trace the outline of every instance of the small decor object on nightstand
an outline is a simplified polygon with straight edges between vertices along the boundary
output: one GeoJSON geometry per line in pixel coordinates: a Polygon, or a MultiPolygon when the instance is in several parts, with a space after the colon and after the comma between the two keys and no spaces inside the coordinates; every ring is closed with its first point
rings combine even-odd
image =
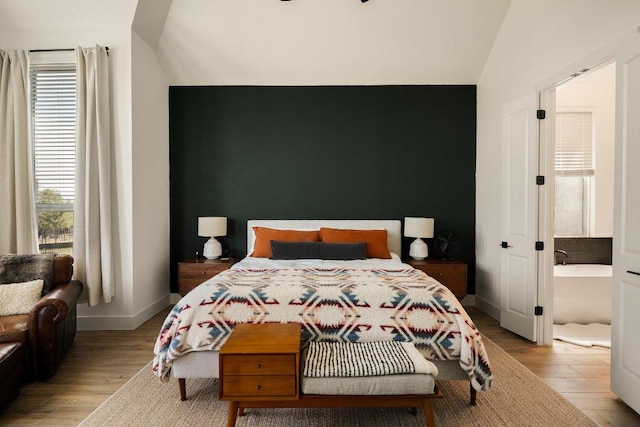
{"type": "Polygon", "coordinates": [[[428,246],[421,238],[432,238],[434,231],[434,218],[405,217],[404,226],[404,236],[417,238],[411,244],[409,254],[414,260],[422,260],[428,257],[428,246]]]}
{"type": "Polygon", "coordinates": [[[462,240],[461,235],[457,232],[453,230],[449,229],[445,229],[438,232],[435,238],[435,247],[440,251],[443,260],[454,260],[453,255],[460,250],[462,244],[462,240]]]}
{"type": "Polygon", "coordinates": [[[227,235],[227,217],[198,217],[198,235],[202,237],[211,237],[204,245],[203,252],[203,256],[208,259],[217,259],[222,253],[222,247],[219,241],[215,237],[227,235]]]}

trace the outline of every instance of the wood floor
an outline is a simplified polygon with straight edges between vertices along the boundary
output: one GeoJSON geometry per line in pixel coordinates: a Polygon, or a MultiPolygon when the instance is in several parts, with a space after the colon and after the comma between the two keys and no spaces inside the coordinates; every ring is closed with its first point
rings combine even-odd
{"type": "MultiPolygon", "coordinates": [[[[66,359],[54,377],[47,381],[27,384],[22,387],[20,396],[7,406],[0,416],[0,425],[12,426],[55,425],[74,426],[79,423],[151,360],[154,342],[158,331],[169,309],[158,314],[134,331],[116,331],[78,332],[76,339],[66,359]]],[[[496,320],[470,306],[468,311],[481,332],[530,369],[589,416],[603,426],[640,426],[640,416],[609,392],[609,350],[601,348],[584,348],[570,344],[560,343],[551,347],[539,347],[501,328],[496,320]]],[[[479,405],[483,398],[479,393],[479,405]]]]}

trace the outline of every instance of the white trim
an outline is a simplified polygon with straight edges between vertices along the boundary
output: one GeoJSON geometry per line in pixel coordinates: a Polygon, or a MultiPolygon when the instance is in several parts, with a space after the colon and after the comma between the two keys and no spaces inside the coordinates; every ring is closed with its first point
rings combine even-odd
{"type": "Polygon", "coordinates": [[[174,305],[179,302],[182,297],[179,293],[171,293],[170,296],[170,304],[173,305],[174,305]]]}
{"type": "MultiPolygon", "coordinates": [[[[540,316],[539,323],[538,345],[552,345],[553,341],[553,251],[554,233],[553,226],[554,193],[552,185],[544,185],[539,200],[539,238],[546,243],[549,250],[541,251],[539,255],[538,272],[538,301],[544,308],[544,315],[540,316]]],[[[640,36],[640,27],[637,27],[593,52],[545,79],[535,86],[539,94],[540,108],[546,110],[551,105],[555,111],[555,93],[556,87],[570,79],[578,70],[598,68],[616,61],[616,54],[620,47],[629,41],[640,36]]],[[[539,174],[549,178],[554,172],[554,151],[549,148],[549,137],[554,133],[553,121],[543,119],[540,123],[540,167],[539,174]]]]}
{"type": "Polygon", "coordinates": [[[77,330],[82,331],[109,330],[134,330],[170,304],[170,295],[168,294],[144,308],[132,316],[77,316],[77,330]]]}
{"type": "Polygon", "coordinates": [[[537,297],[538,305],[542,306],[544,311],[538,320],[538,330],[537,345],[551,345],[553,341],[553,285],[554,223],[555,191],[552,179],[555,173],[555,149],[549,146],[549,140],[555,138],[555,121],[553,117],[556,111],[556,86],[552,86],[539,93],[539,108],[547,111],[547,117],[552,119],[540,121],[539,138],[539,174],[547,178],[547,183],[539,189],[538,208],[538,236],[541,241],[546,242],[547,250],[538,252],[538,276],[537,297]]]}
{"type": "Polygon", "coordinates": [[[475,295],[474,298],[474,304],[476,308],[487,314],[493,318],[499,320],[500,318],[500,314],[501,308],[498,306],[486,300],[479,296],[475,295]]]}
{"type": "Polygon", "coordinates": [[[472,294],[468,294],[459,302],[465,307],[475,306],[476,296],[472,294]]]}
{"type": "Polygon", "coordinates": [[[640,27],[636,27],[626,33],[622,36],[612,41],[593,51],[589,54],[554,74],[540,81],[534,88],[538,93],[548,89],[554,88],[571,78],[578,70],[589,69],[615,61],[615,56],[618,48],[628,41],[634,38],[639,37],[640,33],[640,27]]]}

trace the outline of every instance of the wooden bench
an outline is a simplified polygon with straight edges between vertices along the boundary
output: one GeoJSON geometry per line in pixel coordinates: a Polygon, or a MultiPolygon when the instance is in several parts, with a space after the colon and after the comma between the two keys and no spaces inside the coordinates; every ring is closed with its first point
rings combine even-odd
{"type": "Polygon", "coordinates": [[[243,416],[245,408],[309,408],[362,407],[407,407],[412,408],[412,414],[417,415],[417,408],[422,406],[424,414],[426,427],[435,427],[433,411],[432,399],[443,397],[437,384],[433,394],[421,395],[371,395],[361,396],[339,395],[313,395],[301,394],[297,400],[277,401],[252,401],[232,402],[229,411],[228,427],[235,426],[236,419],[235,416],[231,417],[231,413],[243,416]],[[235,402],[236,406],[232,406],[235,402]]]}
{"type": "MultiPolygon", "coordinates": [[[[230,402],[227,421],[227,427],[235,427],[237,415],[243,415],[246,408],[322,408],[345,407],[410,407],[416,413],[415,408],[422,407],[425,415],[425,426],[434,427],[432,399],[443,397],[435,381],[433,393],[423,394],[384,394],[360,395],[306,394],[302,392],[300,338],[300,323],[287,324],[241,324],[236,326],[233,332],[223,346],[219,355],[220,377],[219,387],[221,400],[230,402]]],[[[430,390],[432,377],[422,374],[428,377],[430,390]]],[[[374,380],[379,377],[366,377],[374,380]]]]}

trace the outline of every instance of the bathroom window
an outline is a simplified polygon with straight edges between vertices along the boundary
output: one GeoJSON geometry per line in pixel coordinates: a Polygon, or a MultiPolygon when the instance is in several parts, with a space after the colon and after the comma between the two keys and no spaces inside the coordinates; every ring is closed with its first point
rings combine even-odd
{"type": "Polygon", "coordinates": [[[557,112],[556,117],[555,185],[555,236],[564,237],[589,237],[592,233],[592,223],[594,207],[592,194],[594,186],[595,165],[594,150],[594,116],[592,111],[557,112]]]}

